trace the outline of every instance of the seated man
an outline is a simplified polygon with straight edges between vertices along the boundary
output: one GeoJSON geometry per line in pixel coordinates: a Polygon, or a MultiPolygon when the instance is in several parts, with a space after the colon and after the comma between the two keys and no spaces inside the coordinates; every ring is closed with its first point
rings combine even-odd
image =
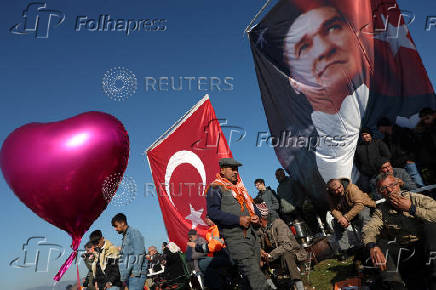
{"type": "MultiPolygon", "coordinates": [[[[393,168],[388,158],[379,158],[378,163],[379,173],[384,173],[393,175],[394,177],[398,179],[399,185],[402,190],[411,191],[417,189],[417,185],[415,184],[410,176],[405,169],[401,168],[393,168]]],[[[372,178],[370,181],[371,195],[377,200],[382,198],[380,194],[377,193],[376,182],[376,178],[372,178]]]]}
{"type": "Polygon", "coordinates": [[[369,208],[375,208],[376,204],[367,194],[363,192],[355,185],[350,182],[350,180],[343,178],[345,179],[331,179],[327,184],[328,197],[329,199],[331,213],[335,219],[333,227],[335,232],[336,239],[338,242],[341,256],[341,260],[346,258],[346,250],[353,247],[352,246],[348,238],[348,233],[346,230],[350,224],[352,225],[354,234],[359,244],[355,246],[360,246],[360,239],[359,235],[364,224],[369,220],[370,212],[369,208]]]}
{"type": "Polygon", "coordinates": [[[308,254],[300,244],[296,241],[294,236],[289,227],[285,223],[284,221],[279,218],[275,219],[272,223],[268,223],[268,208],[265,202],[261,204],[256,204],[256,206],[260,211],[262,216],[261,220],[262,236],[262,248],[261,253],[262,259],[268,262],[276,260],[279,258],[281,259],[282,268],[287,270],[297,290],[304,290],[304,286],[302,281],[300,272],[297,266],[297,262],[302,262],[308,260],[308,254]],[[271,249],[270,253],[266,253],[271,249]]]}
{"type": "Polygon", "coordinates": [[[104,238],[100,230],[94,230],[90,235],[90,242],[93,243],[96,254],[97,253],[95,261],[92,265],[92,269],[95,280],[99,289],[119,289],[122,287],[122,283],[120,280],[120,274],[119,270],[118,261],[120,256],[118,247],[115,246],[109,241],[104,238]]]}
{"type": "Polygon", "coordinates": [[[164,256],[158,252],[156,247],[151,245],[148,249],[148,254],[144,257],[148,260],[147,269],[147,278],[145,284],[146,286],[150,288],[154,285],[155,285],[155,280],[160,278],[159,274],[160,275],[164,273],[164,256]]]}
{"type": "Polygon", "coordinates": [[[436,247],[435,235],[436,225],[436,200],[418,193],[401,192],[398,180],[389,174],[384,173],[377,175],[377,189],[388,201],[379,205],[373,214],[370,220],[363,228],[363,242],[369,250],[373,264],[382,270],[382,281],[397,289],[417,289],[436,289],[436,266],[434,262],[434,255],[436,247]]]}
{"type": "Polygon", "coordinates": [[[163,255],[158,252],[156,247],[151,245],[148,249],[148,253],[145,258],[149,261],[147,267],[148,276],[152,276],[164,270],[163,265],[164,258],[163,255]]]}

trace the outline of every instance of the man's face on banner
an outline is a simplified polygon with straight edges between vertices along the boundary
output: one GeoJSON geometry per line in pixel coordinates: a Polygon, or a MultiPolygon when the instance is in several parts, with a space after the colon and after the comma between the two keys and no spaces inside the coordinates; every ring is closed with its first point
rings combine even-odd
{"type": "Polygon", "coordinates": [[[330,103],[333,107],[339,103],[339,108],[344,98],[352,92],[350,88],[351,80],[358,74],[362,73],[362,56],[360,47],[356,42],[356,36],[350,27],[335,8],[326,6],[311,10],[298,16],[291,26],[285,38],[284,48],[285,58],[291,70],[291,77],[301,85],[296,85],[291,81],[291,85],[298,91],[305,94],[315,109],[328,112],[330,103]]]}

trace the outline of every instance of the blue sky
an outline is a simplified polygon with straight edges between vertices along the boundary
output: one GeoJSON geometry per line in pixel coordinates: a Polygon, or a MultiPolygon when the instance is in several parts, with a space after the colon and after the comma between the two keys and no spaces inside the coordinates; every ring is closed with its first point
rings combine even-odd
{"type": "MultiPolygon", "coordinates": [[[[148,1],[135,0],[125,4],[118,1],[47,1],[47,7],[65,13],[65,21],[57,27],[51,27],[48,39],[35,39],[34,34],[22,35],[11,34],[8,29],[22,21],[22,12],[30,1],[4,1],[0,14],[0,44],[1,67],[0,89],[2,96],[0,111],[0,138],[1,142],[16,128],[30,122],[45,122],[61,120],[86,111],[99,110],[112,114],[123,122],[130,135],[131,153],[126,174],[135,180],[138,187],[136,199],[127,206],[117,207],[110,205],[89,230],[101,229],[108,240],[120,245],[120,238],[110,226],[111,216],[121,211],[128,215],[129,223],[143,233],[147,245],[160,245],[167,237],[157,199],[153,196],[144,196],[144,184],[153,182],[143,151],[205,94],[209,93],[218,118],[226,118],[229,125],[245,128],[247,134],[244,139],[231,145],[234,156],[245,164],[239,171],[251,194],[255,194],[253,179],[263,177],[270,186],[277,187],[274,172],[279,164],[271,147],[256,147],[257,131],[269,131],[262,106],[252,58],[247,37],[243,37],[243,31],[264,1],[148,1]],[[101,32],[75,31],[76,17],[98,18],[102,13],[113,18],[131,19],[166,18],[167,31],[158,32],[135,31],[128,36],[123,32],[101,32]],[[145,91],[143,77],[166,77],[231,77],[232,90],[198,90],[192,86],[190,91],[185,82],[183,91],[145,91]],[[133,70],[138,80],[137,92],[124,102],[115,101],[104,95],[101,87],[102,77],[106,71],[118,65],[133,70]]],[[[52,278],[69,253],[70,238],[67,234],[39,218],[17,199],[4,180],[0,178],[0,210],[3,234],[0,269],[3,289],[25,289],[31,286],[51,285],[52,278]],[[10,267],[8,262],[22,255],[21,245],[31,236],[45,236],[48,242],[63,245],[67,252],[62,258],[51,263],[47,273],[35,273],[33,268],[21,269],[10,267]]],[[[436,26],[429,32],[425,31],[426,15],[436,15],[436,2],[399,0],[400,7],[415,13],[416,19],[409,27],[433,84],[435,84],[435,72],[436,26]]],[[[73,280],[76,272],[70,268],[64,279],[73,280]]],[[[79,269],[83,275],[86,271],[82,265],[79,269]]]]}

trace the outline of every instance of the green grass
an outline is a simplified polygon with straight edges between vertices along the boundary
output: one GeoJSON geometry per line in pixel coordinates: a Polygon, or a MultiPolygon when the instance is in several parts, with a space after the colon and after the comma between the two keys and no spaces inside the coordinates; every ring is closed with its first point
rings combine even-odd
{"type": "Polygon", "coordinates": [[[346,260],[342,262],[335,259],[329,259],[322,261],[318,264],[314,266],[314,269],[310,272],[308,281],[306,278],[307,285],[311,285],[306,289],[311,289],[322,290],[331,290],[336,282],[345,280],[353,276],[353,257],[351,257],[346,260]]]}

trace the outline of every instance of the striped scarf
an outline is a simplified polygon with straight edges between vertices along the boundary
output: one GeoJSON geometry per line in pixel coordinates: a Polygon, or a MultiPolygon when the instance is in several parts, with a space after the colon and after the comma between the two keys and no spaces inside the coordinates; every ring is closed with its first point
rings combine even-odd
{"type": "Polygon", "coordinates": [[[250,215],[251,216],[255,215],[255,212],[253,204],[253,200],[251,196],[248,193],[248,192],[238,174],[238,179],[236,185],[230,182],[230,181],[223,177],[218,173],[216,177],[217,177],[212,183],[211,185],[215,185],[222,186],[226,189],[231,191],[234,198],[237,200],[241,207],[241,212],[244,211],[244,204],[247,209],[250,215]]]}

